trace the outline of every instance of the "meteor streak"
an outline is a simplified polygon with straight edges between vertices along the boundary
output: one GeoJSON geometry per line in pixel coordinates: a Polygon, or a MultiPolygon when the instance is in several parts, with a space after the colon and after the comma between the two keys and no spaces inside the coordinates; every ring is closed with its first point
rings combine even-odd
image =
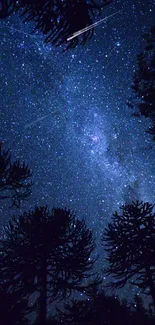
{"type": "Polygon", "coordinates": [[[29,123],[24,126],[24,129],[27,129],[31,127],[32,126],[33,126],[39,122],[47,118],[48,116],[57,115],[59,116],[59,114],[60,116],[59,111],[55,111],[55,112],[48,114],[36,119],[36,120],[29,123]]]}
{"type": "Polygon", "coordinates": [[[119,13],[120,11],[120,10],[106,17],[95,23],[93,23],[93,24],[86,27],[74,33],[68,38],[67,37],[67,41],[69,41],[85,32],[86,32],[94,27],[98,26],[100,24],[107,19],[119,13]]]}
{"type": "Polygon", "coordinates": [[[30,128],[32,126],[36,124],[46,118],[50,115],[52,114],[47,114],[49,115],[43,115],[45,116],[36,119],[36,120],[29,123],[25,125],[24,129],[30,128]]]}

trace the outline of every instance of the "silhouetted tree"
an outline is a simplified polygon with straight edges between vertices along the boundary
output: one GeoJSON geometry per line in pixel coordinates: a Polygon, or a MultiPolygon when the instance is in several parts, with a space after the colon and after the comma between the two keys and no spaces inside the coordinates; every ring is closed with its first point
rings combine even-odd
{"type": "Polygon", "coordinates": [[[93,320],[91,316],[92,316],[92,305],[90,301],[86,299],[85,300],[81,300],[73,299],[69,304],[65,304],[65,311],[59,311],[60,322],[65,325],[88,325],[93,325],[93,320]]]}
{"type": "MultiPolygon", "coordinates": [[[[24,22],[29,21],[33,21],[35,24],[34,32],[37,30],[41,31],[46,37],[46,42],[55,45],[67,44],[67,38],[77,31],[80,30],[93,23],[92,19],[96,13],[101,13],[101,8],[107,5],[113,1],[111,0],[104,0],[102,6],[99,6],[96,0],[64,0],[21,0],[17,1],[11,0],[1,0],[0,18],[4,18],[8,16],[13,12],[19,12],[22,17],[24,16],[24,22]]],[[[80,36],[68,42],[66,49],[73,47],[75,47],[78,43],[83,44],[92,37],[93,33],[93,29],[84,33],[80,36]]]]}
{"type": "MultiPolygon", "coordinates": [[[[92,284],[87,284],[86,281],[91,275],[91,271],[94,265],[95,259],[89,257],[93,251],[95,246],[91,231],[87,228],[84,220],[79,220],[75,218],[75,214],[68,210],[60,209],[53,209],[50,211],[45,207],[36,207],[34,211],[25,213],[18,217],[13,217],[5,228],[5,239],[0,241],[0,253],[1,276],[0,281],[7,292],[14,290],[21,293],[21,297],[37,293],[38,295],[34,302],[34,310],[38,309],[40,323],[45,325],[47,310],[47,299],[51,298],[52,300],[64,298],[72,293],[72,290],[84,291],[92,284]]],[[[99,282],[97,275],[94,281],[99,282]]]]}
{"type": "Polygon", "coordinates": [[[138,66],[133,78],[133,83],[131,87],[135,95],[134,97],[130,99],[127,103],[129,107],[133,108],[137,107],[139,111],[131,115],[139,117],[142,115],[152,120],[152,127],[146,132],[153,135],[153,140],[155,140],[155,26],[152,28],[150,33],[143,35],[143,37],[147,43],[144,52],[137,56],[137,64],[138,66]]]}
{"type": "Polygon", "coordinates": [[[65,325],[105,325],[116,325],[114,324],[123,325],[131,325],[130,319],[131,321],[130,312],[130,308],[124,305],[122,305],[118,298],[111,296],[113,297],[106,296],[103,291],[96,294],[95,299],[91,300],[92,299],[83,300],[77,301],[79,300],[74,300],[70,303],[65,305],[65,311],[60,312],[60,323],[63,323],[65,325]]]}
{"type": "Polygon", "coordinates": [[[137,201],[129,205],[124,205],[120,208],[123,214],[119,215],[116,211],[113,215],[112,222],[108,223],[108,226],[103,233],[102,242],[108,255],[107,260],[109,265],[105,270],[106,275],[113,275],[115,281],[108,284],[112,288],[123,287],[128,281],[133,285],[138,286],[145,293],[151,295],[155,307],[155,215],[152,204],[137,201]]]}
{"type": "Polygon", "coordinates": [[[14,205],[18,207],[20,206],[21,200],[26,200],[31,193],[32,183],[29,179],[30,178],[32,174],[30,170],[26,164],[22,163],[18,160],[17,160],[13,162],[11,160],[11,155],[9,150],[5,151],[2,147],[2,142],[0,142],[0,200],[11,199],[12,203],[12,207],[14,205]]]}
{"type": "Polygon", "coordinates": [[[97,318],[97,324],[102,325],[102,324],[113,325],[117,324],[122,325],[126,324],[127,325],[131,324],[130,323],[130,309],[124,304],[122,304],[118,297],[112,296],[106,296],[104,290],[97,295],[96,300],[94,303],[94,308],[96,311],[96,316],[94,319],[94,325],[96,324],[95,322],[95,318],[97,318]],[[103,322],[104,319],[104,324],[103,322]]]}

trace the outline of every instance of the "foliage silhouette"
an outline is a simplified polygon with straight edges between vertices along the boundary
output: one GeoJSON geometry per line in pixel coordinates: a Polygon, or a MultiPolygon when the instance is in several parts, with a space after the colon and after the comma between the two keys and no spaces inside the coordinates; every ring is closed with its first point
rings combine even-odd
{"type": "MultiPolygon", "coordinates": [[[[33,212],[26,212],[22,215],[18,217],[13,216],[5,228],[5,239],[0,240],[1,250],[0,248],[1,284],[7,293],[14,291],[20,293],[23,298],[31,295],[37,292],[37,297],[34,302],[33,309],[37,311],[40,322],[44,324],[46,320],[47,308],[47,300],[52,299],[53,301],[57,299],[62,299],[68,296],[75,290],[84,292],[92,285],[86,281],[92,276],[92,271],[95,259],[88,259],[93,251],[95,246],[92,233],[86,226],[85,221],[76,219],[75,214],[69,210],[59,209],[53,209],[50,211],[45,207],[36,207],[33,212]]],[[[99,283],[97,275],[94,280],[99,283]]]]}
{"type": "Polygon", "coordinates": [[[22,163],[18,160],[16,160],[12,164],[10,151],[8,149],[7,151],[2,148],[2,142],[0,142],[0,200],[11,199],[12,203],[12,207],[13,206],[19,207],[22,200],[27,200],[27,199],[31,193],[32,183],[29,179],[30,178],[32,174],[30,170],[26,164],[22,163]]]}
{"type": "Polygon", "coordinates": [[[14,12],[19,12],[21,17],[24,17],[24,22],[28,21],[32,21],[36,24],[33,32],[40,31],[46,36],[45,42],[50,43],[57,46],[62,44],[66,44],[66,49],[73,48],[79,43],[83,45],[85,44],[87,40],[91,38],[93,34],[93,29],[86,32],[72,40],[67,43],[67,38],[77,31],[80,30],[93,23],[92,19],[96,13],[100,14],[103,7],[111,3],[113,0],[104,0],[102,7],[98,5],[96,0],[64,0],[66,1],[58,0],[21,0],[17,1],[11,0],[1,0],[0,18],[5,18],[14,12]]]}
{"type": "Polygon", "coordinates": [[[137,70],[134,75],[133,79],[133,83],[131,87],[135,95],[128,101],[127,100],[127,105],[132,108],[137,107],[138,111],[132,114],[133,116],[140,117],[141,115],[151,119],[152,125],[147,132],[148,133],[153,135],[153,140],[155,140],[155,81],[154,83],[155,77],[155,25],[148,34],[143,35],[144,40],[145,38],[146,44],[145,49],[143,53],[139,54],[137,57],[137,62],[138,66],[137,70]]]}
{"type": "Polygon", "coordinates": [[[92,306],[89,300],[80,300],[74,299],[76,300],[72,300],[71,303],[67,304],[65,304],[65,311],[59,311],[60,319],[60,323],[64,324],[73,325],[89,325],[87,324],[93,325],[92,312],[92,306]],[[90,316],[91,314],[91,318],[90,316]]]}
{"type": "Polygon", "coordinates": [[[91,300],[89,299],[83,300],[77,301],[79,300],[72,300],[70,304],[65,304],[65,310],[60,312],[60,324],[69,325],[112,325],[139,325],[137,324],[145,325],[154,324],[150,321],[149,316],[145,314],[145,310],[139,314],[130,306],[124,301],[120,301],[117,297],[111,296],[106,296],[103,290],[97,293],[95,299],[91,300]]]}
{"type": "Polygon", "coordinates": [[[128,281],[133,285],[137,286],[141,289],[143,293],[151,295],[155,307],[155,230],[155,215],[152,204],[136,201],[129,205],[124,205],[120,208],[122,211],[122,215],[119,215],[116,211],[113,215],[112,221],[105,230],[102,237],[102,242],[108,255],[107,259],[109,266],[105,270],[106,275],[113,275],[115,281],[108,284],[112,288],[123,287],[128,281]]]}

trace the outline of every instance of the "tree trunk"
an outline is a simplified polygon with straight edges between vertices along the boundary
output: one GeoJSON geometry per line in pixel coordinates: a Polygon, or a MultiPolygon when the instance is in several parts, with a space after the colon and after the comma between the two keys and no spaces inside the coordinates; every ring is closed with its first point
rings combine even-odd
{"type": "Polygon", "coordinates": [[[46,256],[43,256],[41,261],[41,265],[40,282],[40,291],[39,314],[39,324],[42,325],[46,324],[47,310],[47,281],[46,264],[46,256]]]}
{"type": "Polygon", "coordinates": [[[155,309],[155,285],[152,278],[152,273],[149,266],[146,266],[146,273],[148,277],[148,282],[150,290],[150,293],[152,297],[154,307],[155,309]]]}
{"type": "MultiPolygon", "coordinates": [[[[146,271],[146,275],[148,278],[148,284],[150,291],[150,293],[152,297],[154,308],[155,310],[155,283],[153,282],[152,273],[150,267],[151,266],[147,264],[147,259],[145,260],[146,262],[144,265],[144,267],[146,271]]],[[[143,240],[143,236],[142,239],[140,236],[141,242],[141,246],[143,254],[144,257],[145,255],[145,258],[148,254],[147,248],[144,244],[143,240]]]]}

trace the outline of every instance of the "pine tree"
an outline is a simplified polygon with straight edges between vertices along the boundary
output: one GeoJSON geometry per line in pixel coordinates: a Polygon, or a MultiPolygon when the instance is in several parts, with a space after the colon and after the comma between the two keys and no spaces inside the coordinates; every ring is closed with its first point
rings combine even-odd
{"type": "Polygon", "coordinates": [[[123,210],[121,215],[116,212],[113,215],[112,222],[109,223],[102,236],[102,243],[105,247],[107,254],[107,259],[109,266],[105,270],[105,274],[113,276],[115,281],[108,284],[112,288],[123,287],[128,282],[138,287],[146,294],[151,295],[155,307],[155,214],[153,211],[154,206],[152,204],[136,201],[129,205],[124,205],[119,209],[123,210]]]}
{"type": "Polygon", "coordinates": [[[131,115],[138,117],[145,116],[146,118],[150,118],[152,122],[152,127],[146,132],[153,135],[153,140],[155,140],[155,81],[154,83],[155,77],[155,25],[148,34],[142,35],[146,42],[146,46],[142,54],[137,55],[137,69],[135,73],[133,78],[133,82],[131,88],[133,90],[134,94],[131,99],[127,101],[127,105],[132,108],[137,108],[139,110],[131,115]]]}
{"type": "MultiPolygon", "coordinates": [[[[31,295],[37,292],[37,297],[34,303],[34,309],[38,311],[38,317],[41,324],[45,324],[47,312],[47,300],[63,299],[68,296],[75,290],[84,292],[90,284],[86,283],[94,264],[95,260],[90,258],[95,246],[91,231],[86,226],[85,221],[76,219],[75,214],[69,210],[57,209],[48,210],[47,207],[36,207],[34,211],[25,213],[18,217],[12,217],[5,229],[5,239],[0,241],[1,249],[0,259],[1,271],[1,286],[8,292],[16,291],[20,293],[23,298],[31,295]]],[[[98,282],[97,276],[95,281],[98,282]]]]}

